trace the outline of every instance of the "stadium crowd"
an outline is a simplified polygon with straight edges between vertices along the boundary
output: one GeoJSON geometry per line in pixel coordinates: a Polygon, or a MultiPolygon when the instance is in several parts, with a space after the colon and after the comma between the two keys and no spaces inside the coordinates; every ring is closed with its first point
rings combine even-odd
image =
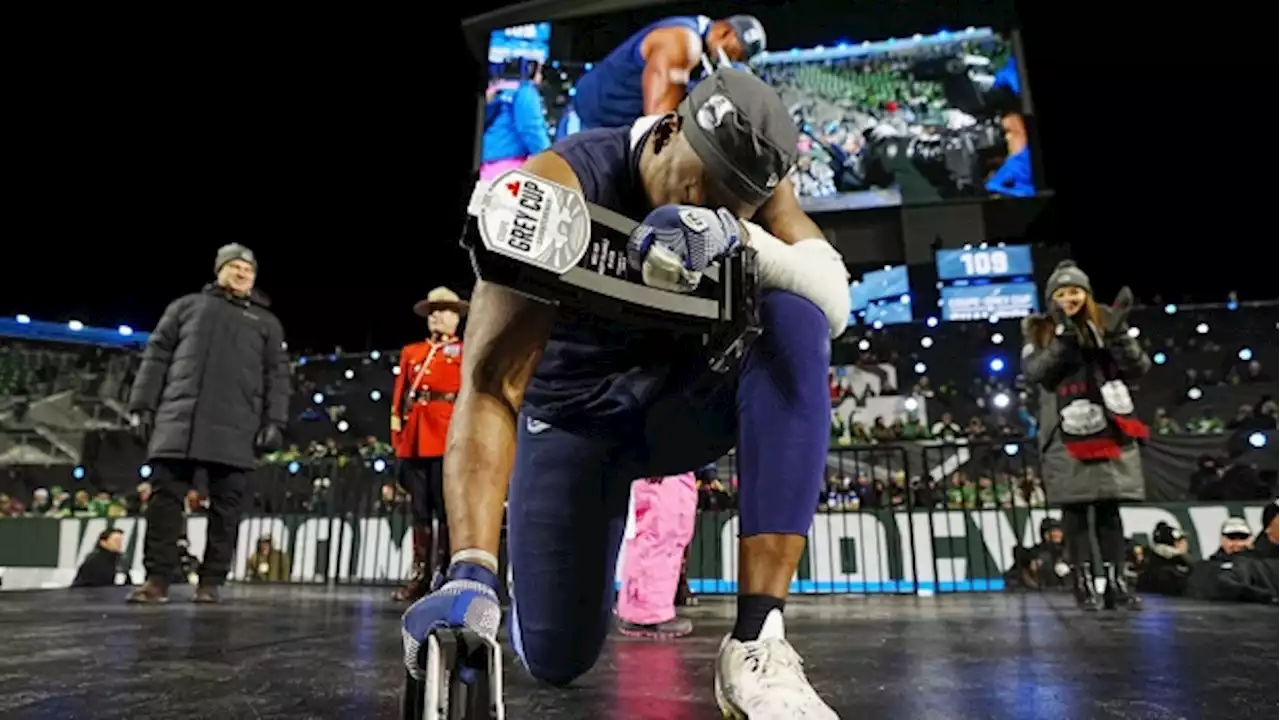
{"type": "MultiPolygon", "coordinates": [[[[1018,323],[929,323],[852,328],[832,350],[838,364],[831,369],[832,444],[836,460],[819,505],[825,511],[878,507],[1008,507],[1041,505],[1044,495],[1034,461],[1035,422],[1024,383],[1016,372],[1018,323]],[[873,448],[964,445],[991,447],[940,482],[873,448]],[[884,412],[872,412],[873,400],[903,398],[884,412]],[[1004,456],[1000,448],[1026,448],[1018,456],[1004,456]]],[[[0,343],[0,378],[8,389],[0,398],[0,480],[0,517],[24,513],[117,517],[136,509],[137,479],[107,478],[81,466],[79,458],[59,451],[120,425],[119,402],[131,382],[133,350],[9,340],[0,343]],[[21,482],[24,465],[64,466],[75,477],[56,482],[21,482]]],[[[1234,299],[1227,306],[1181,310],[1169,304],[1135,309],[1133,325],[1156,365],[1136,397],[1157,436],[1227,434],[1276,428],[1275,378],[1266,369],[1275,366],[1274,307],[1240,308],[1234,299]]],[[[292,487],[286,497],[259,493],[258,507],[318,508],[335,472],[392,464],[385,417],[397,365],[394,353],[338,353],[296,357],[290,444],[262,459],[265,471],[311,485],[304,492],[292,487]]],[[[735,482],[731,456],[699,479],[704,508],[731,507],[735,482]]],[[[1223,499],[1211,490],[1232,465],[1226,454],[1205,457],[1187,484],[1187,498],[1223,499]]],[[[395,483],[376,483],[378,491],[367,503],[395,504],[395,483]]]]}

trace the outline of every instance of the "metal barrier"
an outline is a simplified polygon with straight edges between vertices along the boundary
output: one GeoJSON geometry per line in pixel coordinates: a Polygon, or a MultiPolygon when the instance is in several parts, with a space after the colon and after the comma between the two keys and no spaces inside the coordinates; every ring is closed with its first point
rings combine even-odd
{"type": "MultiPolygon", "coordinates": [[[[1045,514],[1031,442],[948,443],[919,442],[832,449],[826,483],[815,503],[819,506],[791,591],[804,594],[894,593],[907,595],[1003,589],[1002,575],[1012,566],[1014,549],[1038,543],[1038,525],[1045,514]]],[[[240,528],[232,577],[236,581],[392,585],[409,575],[413,554],[408,501],[395,484],[394,461],[354,458],[321,458],[264,466],[256,471],[240,528]]],[[[731,593],[737,590],[738,519],[734,504],[736,470],[731,455],[720,466],[720,479],[701,483],[696,531],[688,552],[688,576],[694,593],[731,593]]],[[[73,538],[80,547],[55,549],[48,565],[60,566],[90,550],[96,534],[110,523],[126,531],[126,563],[136,578],[142,575],[141,548],[146,521],[139,518],[61,520],[78,524],[74,529],[41,530],[44,538],[58,537],[55,547],[73,538]]],[[[188,519],[189,552],[197,558],[203,554],[206,522],[197,509],[188,519]]],[[[60,522],[46,519],[0,520],[0,546],[33,546],[19,541],[20,528],[12,524],[60,522]]],[[[0,550],[0,565],[23,565],[0,550]]],[[[27,567],[41,567],[44,561],[30,561],[27,567]]]]}

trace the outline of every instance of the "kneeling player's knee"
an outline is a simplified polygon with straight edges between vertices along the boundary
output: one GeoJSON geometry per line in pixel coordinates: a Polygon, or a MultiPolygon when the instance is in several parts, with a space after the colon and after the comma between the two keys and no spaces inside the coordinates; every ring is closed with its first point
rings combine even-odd
{"type": "Polygon", "coordinates": [[[811,399],[807,396],[815,395],[825,403],[829,403],[829,389],[827,385],[827,375],[830,362],[830,339],[828,323],[823,313],[812,301],[791,292],[772,289],[762,296],[761,321],[764,332],[758,343],[756,360],[779,384],[784,385],[795,400],[803,402],[811,399]]]}
{"type": "Polygon", "coordinates": [[[599,654],[599,645],[592,649],[567,637],[548,637],[535,639],[526,637],[519,652],[522,663],[530,674],[537,680],[558,687],[567,686],[592,668],[599,654]]]}

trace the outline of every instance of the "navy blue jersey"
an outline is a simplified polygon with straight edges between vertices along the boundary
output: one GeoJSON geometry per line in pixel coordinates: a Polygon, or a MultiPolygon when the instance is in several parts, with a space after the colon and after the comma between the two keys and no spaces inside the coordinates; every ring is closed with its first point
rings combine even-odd
{"type": "Polygon", "coordinates": [[[644,59],[641,52],[643,42],[649,33],[660,28],[685,27],[702,39],[710,26],[712,20],[703,16],[665,18],[655,22],[640,30],[618,46],[602,60],[594,65],[575,85],[575,92],[572,104],[583,129],[620,127],[627,126],[644,115],[643,82],[644,59]]]}
{"type": "MultiPolygon", "coordinates": [[[[525,415],[561,428],[616,430],[642,420],[641,410],[661,392],[673,367],[687,368],[701,356],[701,338],[657,330],[628,329],[612,322],[562,309],[539,363],[525,393],[525,415]]],[[[589,130],[556,143],[551,150],[562,157],[575,172],[586,200],[639,221],[651,209],[639,179],[639,152],[633,148],[631,127],[589,130]]],[[[635,139],[636,148],[642,147],[645,134],[635,139]]]]}

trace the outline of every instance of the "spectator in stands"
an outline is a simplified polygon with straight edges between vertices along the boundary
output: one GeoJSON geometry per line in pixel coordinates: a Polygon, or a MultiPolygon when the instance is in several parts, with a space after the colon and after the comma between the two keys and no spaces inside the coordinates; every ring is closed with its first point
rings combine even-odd
{"type": "Polygon", "coordinates": [[[282,444],[284,426],[288,420],[289,370],[282,326],[268,308],[269,302],[255,287],[258,266],[253,252],[235,242],[218,249],[214,266],[216,281],[169,304],[150,337],[130,395],[131,424],[147,444],[154,491],[148,504],[144,559],[148,580],[128,598],[131,603],[165,603],[169,582],[179,563],[175,541],[183,532],[182,502],[198,468],[206,474],[210,498],[207,548],[194,601],[215,602],[229,572],[241,514],[247,472],[256,466],[255,450],[277,450],[282,444]]]}
{"type": "Polygon", "coordinates": [[[1247,522],[1242,517],[1234,516],[1229,518],[1221,525],[1220,536],[1220,548],[1207,558],[1212,561],[1220,561],[1225,560],[1238,553],[1249,550],[1252,545],[1252,532],[1247,522]]]}
{"type": "Polygon", "coordinates": [[[1147,557],[1145,567],[1138,579],[1137,586],[1140,591],[1170,596],[1181,596],[1185,594],[1194,563],[1189,552],[1189,543],[1181,530],[1173,527],[1162,521],[1157,524],[1152,533],[1151,555],[1147,557]]]}
{"type": "Polygon", "coordinates": [[[0,493],[0,518],[7,517],[16,517],[25,513],[25,509],[23,505],[9,495],[4,493],[0,493]]]}
{"type": "Polygon", "coordinates": [[[136,516],[145,516],[153,490],[151,483],[147,482],[142,482],[137,485],[135,493],[128,498],[127,503],[128,514],[136,516]]]}
{"type": "Polygon", "coordinates": [[[1040,386],[1040,450],[1048,500],[1062,506],[1069,552],[1077,571],[1077,598],[1082,609],[1095,610],[1100,606],[1093,580],[1091,536],[1096,535],[1108,585],[1102,603],[1109,609],[1121,606],[1136,610],[1141,604],[1128,587],[1123,575],[1126,547],[1118,503],[1145,500],[1145,486],[1137,442],[1148,436],[1148,429],[1134,415],[1134,407],[1126,382],[1143,376],[1152,363],[1129,332],[1127,318],[1133,296],[1125,287],[1111,308],[1096,304],[1088,276],[1070,260],[1058,264],[1046,285],[1047,316],[1033,315],[1023,321],[1022,369],[1028,383],[1040,386]],[[1089,508],[1093,508],[1097,532],[1089,533],[1089,508]]]}
{"type": "Polygon", "coordinates": [[[984,423],[980,417],[976,416],[971,416],[966,424],[964,433],[967,438],[971,440],[982,440],[989,439],[989,433],[984,423]]]}
{"type": "Polygon", "coordinates": [[[1040,564],[1039,583],[1042,588],[1066,589],[1069,585],[1070,570],[1061,522],[1053,518],[1045,518],[1041,523],[1040,529],[1041,543],[1033,549],[1040,564]]]}
{"type": "Polygon", "coordinates": [[[33,496],[31,504],[27,511],[29,515],[38,516],[44,516],[52,514],[54,510],[49,489],[38,487],[33,492],[33,496]]]}
{"type": "Polygon", "coordinates": [[[104,587],[116,585],[120,561],[123,551],[123,532],[115,527],[100,532],[95,549],[89,553],[81,564],[72,583],[71,587],[104,587]]]}
{"type": "Polygon", "coordinates": [[[1276,558],[1280,549],[1280,514],[1276,502],[1271,502],[1264,509],[1262,517],[1262,525],[1263,529],[1254,540],[1251,552],[1258,557],[1268,558],[1276,558]]]}
{"type": "Polygon", "coordinates": [[[1245,381],[1251,383],[1260,382],[1264,382],[1270,379],[1269,374],[1265,371],[1261,362],[1257,360],[1251,360],[1246,367],[1245,381]]]}
{"type": "Polygon", "coordinates": [[[1153,421],[1153,431],[1159,435],[1172,435],[1179,434],[1183,431],[1174,420],[1170,418],[1165,408],[1159,406],[1155,411],[1153,421]]]}
{"type": "Polygon", "coordinates": [[[1247,404],[1238,407],[1235,417],[1226,424],[1226,428],[1232,430],[1245,429],[1252,428],[1254,421],[1254,406],[1247,404]]]}
{"type": "Polygon", "coordinates": [[[927,439],[929,436],[927,428],[922,424],[917,414],[913,413],[908,415],[905,422],[900,422],[898,433],[899,437],[904,440],[918,440],[927,439]]]}
{"type": "Polygon", "coordinates": [[[945,442],[954,442],[958,439],[963,436],[963,430],[954,420],[950,412],[943,412],[940,417],[939,421],[934,424],[929,433],[932,438],[942,440],[945,442]]]}
{"type": "Polygon", "coordinates": [[[1223,473],[1223,467],[1217,458],[1209,455],[1202,455],[1198,461],[1198,469],[1191,475],[1188,489],[1191,497],[1198,500],[1211,500],[1210,494],[1218,492],[1216,486],[1223,473]]]}
{"type": "Polygon", "coordinates": [[[1224,432],[1225,426],[1222,420],[1215,415],[1212,407],[1207,406],[1188,420],[1185,430],[1188,434],[1199,435],[1219,434],[1224,432]]]}
{"type": "Polygon", "coordinates": [[[281,582],[288,579],[290,571],[289,557],[283,552],[275,547],[271,535],[267,534],[259,538],[254,552],[247,560],[245,573],[247,581],[270,582],[281,582]]]}

